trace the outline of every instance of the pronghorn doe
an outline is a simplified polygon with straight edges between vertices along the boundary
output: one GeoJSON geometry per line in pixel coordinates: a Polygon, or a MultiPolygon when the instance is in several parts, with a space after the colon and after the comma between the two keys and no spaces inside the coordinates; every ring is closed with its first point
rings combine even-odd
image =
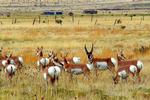
{"type": "Polygon", "coordinates": [[[90,53],[87,49],[85,44],[85,51],[89,62],[93,62],[94,65],[96,69],[96,73],[97,75],[97,71],[98,69],[103,70],[107,69],[111,71],[113,74],[115,71],[115,67],[117,63],[117,62],[114,58],[110,57],[112,58],[97,58],[93,56],[93,49],[94,47],[92,43],[92,47],[90,53]]]}
{"type": "MultiPolygon", "coordinates": [[[[128,60],[124,59],[124,58],[123,54],[120,54],[121,55],[123,56],[119,56],[119,53],[118,55],[117,53],[118,67],[120,67],[128,65],[132,65],[136,66],[137,70],[137,75],[139,83],[141,80],[140,73],[143,67],[143,65],[142,61],[138,60],[128,60]]],[[[122,53],[122,51],[120,52],[122,53]]]]}
{"type": "Polygon", "coordinates": [[[50,82],[51,82],[52,85],[54,85],[55,81],[58,81],[62,66],[58,61],[58,60],[55,54],[53,53],[55,52],[51,52],[47,55],[49,55],[49,64],[45,66],[47,67],[45,69],[43,72],[43,77],[45,81],[46,79],[47,83],[50,82]]]}
{"type": "Polygon", "coordinates": [[[6,60],[6,68],[5,66],[6,77],[8,77],[10,81],[12,78],[15,74],[17,67],[13,64],[11,64],[11,60],[10,57],[7,57],[6,60]]]}
{"type": "Polygon", "coordinates": [[[88,77],[90,72],[93,68],[93,64],[94,63],[90,62],[86,64],[80,64],[68,63],[67,58],[66,60],[67,55],[67,54],[63,57],[64,63],[64,70],[70,73],[70,76],[72,80],[73,74],[75,75],[84,74],[84,77],[87,78],[87,75],[88,77]]]}
{"type": "Polygon", "coordinates": [[[136,78],[135,77],[137,74],[137,67],[134,65],[125,65],[120,67],[119,67],[116,73],[116,75],[117,76],[113,77],[114,84],[117,84],[120,78],[122,79],[126,79],[127,81],[127,77],[131,74],[132,80],[134,81],[136,80],[132,78],[136,78]]]}
{"type": "Polygon", "coordinates": [[[41,45],[40,49],[38,46],[36,52],[36,56],[38,56],[37,66],[39,70],[44,71],[44,70],[49,63],[49,58],[47,58],[43,57],[43,47],[41,45]]]}

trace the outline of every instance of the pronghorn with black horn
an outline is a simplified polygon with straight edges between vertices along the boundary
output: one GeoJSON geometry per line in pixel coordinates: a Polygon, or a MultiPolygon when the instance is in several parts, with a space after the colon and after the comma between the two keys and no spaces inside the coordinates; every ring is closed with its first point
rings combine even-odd
{"type": "Polygon", "coordinates": [[[137,70],[137,75],[139,83],[141,81],[140,74],[139,76],[141,69],[142,71],[143,65],[142,61],[138,60],[125,60],[124,57],[125,56],[118,56],[120,54],[117,54],[118,65],[118,67],[120,67],[128,65],[132,65],[136,66],[137,70]],[[124,60],[122,60],[123,58],[124,60]]]}
{"type": "Polygon", "coordinates": [[[115,67],[117,63],[117,62],[114,58],[110,57],[112,58],[97,58],[93,56],[93,50],[94,46],[92,43],[92,47],[90,53],[87,49],[85,44],[85,51],[89,62],[93,62],[94,65],[96,69],[96,73],[97,75],[97,71],[98,69],[103,70],[107,69],[114,73],[115,71],[115,67]]]}
{"type": "Polygon", "coordinates": [[[90,72],[93,68],[93,64],[94,63],[90,62],[86,64],[80,64],[68,63],[67,59],[66,58],[67,55],[63,57],[64,63],[64,70],[70,73],[71,79],[74,73],[74,75],[84,74],[85,78],[87,78],[88,77],[90,72]]]}
{"type": "Polygon", "coordinates": [[[130,74],[134,83],[135,81],[135,79],[137,75],[137,67],[134,65],[126,65],[119,67],[116,73],[116,75],[114,78],[113,76],[114,84],[117,84],[120,78],[123,79],[127,80],[127,76],[128,78],[130,74]]]}

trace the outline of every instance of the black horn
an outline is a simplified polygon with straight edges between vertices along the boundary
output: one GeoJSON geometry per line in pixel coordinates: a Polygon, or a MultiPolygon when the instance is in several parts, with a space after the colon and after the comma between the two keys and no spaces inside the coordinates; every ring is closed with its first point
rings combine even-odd
{"type": "Polygon", "coordinates": [[[88,51],[86,47],[86,43],[85,46],[85,50],[87,54],[88,52],[88,51]]]}
{"type": "Polygon", "coordinates": [[[90,53],[94,52],[93,51],[94,46],[92,42],[92,47],[90,53]]]}

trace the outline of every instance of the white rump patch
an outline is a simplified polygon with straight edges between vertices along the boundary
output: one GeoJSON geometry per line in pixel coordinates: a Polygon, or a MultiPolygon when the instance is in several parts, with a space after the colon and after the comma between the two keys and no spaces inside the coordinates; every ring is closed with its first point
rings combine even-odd
{"type": "Polygon", "coordinates": [[[92,70],[94,65],[92,64],[86,64],[88,69],[91,70],[92,70]]]}
{"type": "Polygon", "coordinates": [[[118,74],[122,79],[126,79],[128,76],[127,72],[125,70],[121,70],[123,71],[118,72],[118,74]]]}
{"type": "Polygon", "coordinates": [[[41,64],[44,65],[48,65],[49,63],[49,59],[47,58],[42,58],[40,61],[41,64]]]}
{"type": "Polygon", "coordinates": [[[111,61],[115,67],[117,64],[117,62],[115,58],[111,58],[111,61]]]}
{"type": "Polygon", "coordinates": [[[139,59],[137,62],[137,66],[140,70],[141,69],[143,68],[143,64],[139,59]]]}
{"type": "Polygon", "coordinates": [[[79,75],[77,74],[82,74],[83,72],[81,68],[73,68],[75,69],[71,69],[71,73],[74,74],[79,75]]]}
{"type": "Polygon", "coordinates": [[[107,62],[96,62],[96,64],[98,68],[104,70],[105,68],[106,70],[108,66],[107,62]]]}
{"type": "Polygon", "coordinates": [[[79,64],[80,62],[80,57],[73,57],[73,61],[75,64],[79,64]]]}
{"type": "Polygon", "coordinates": [[[16,66],[15,66],[11,64],[7,66],[6,69],[8,73],[14,73],[16,70],[16,66]]]}
{"type": "Polygon", "coordinates": [[[135,65],[130,65],[129,69],[132,73],[136,73],[137,71],[137,69],[135,65]]]}
{"type": "Polygon", "coordinates": [[[61,69],[57,66],[52,66],[48,68],[48,75],[50,75],[51,77],[55,77],[53,76],[58,77],[61,71],[61,69]]]}

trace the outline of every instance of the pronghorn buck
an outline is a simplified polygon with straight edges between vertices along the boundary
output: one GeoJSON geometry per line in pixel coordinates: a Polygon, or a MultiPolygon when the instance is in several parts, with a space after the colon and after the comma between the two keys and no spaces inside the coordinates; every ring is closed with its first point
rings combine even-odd
{"type": "Polygon", "coordinates": [[[125,66],[128,65],[132,65],[136,66],[137,70],[137,75],[139,83],[141,80],[140,74],[139,76],[141,69],[142,71],[143,65],[142,61],[138,60],[126,60],[125,61],[124,56],[120,56],[120,58],[117,53],[118,66],[119,67],[125,66]],[[122,61],[122,59],[123,59],[123,60],[122,61]]]}
{"type": "Polygon", "coordinates": [[[85,51],[89,62],[93,62],[93,63],[96,68],[96,75],[97,73],[97,69],[103,70],[107,69],[114,73],[115,71],[115,67],[117,63],[117,62],[114,58],[110,57],[112,58],[95,58],[93,55],[93,48],[94,48],[92,43],[92,47],[90,53],[87,49],[85,44],[85,51]]]}
{"type": "Polygon", "coordinates": [[[67,58],[66,60],[66,56],[63,57],[64,61],[64,67],[65,71],[69,72],[72,79],[73,73],[75,75],[84,74],[85,78],[87,78],[87,77],[92,69],[93,69],[93,63],[92,62],[85,64],[80,64],[68,63],[67,58]]]}
{"type": "Polygon", "coordinates": [[[130,74],[131,76],[133,81],[135,81],[135,79],[134,79],[137,74],[137,67],[134,65],[126,65],[119,67],[116,73],[116,75],[114,78],[113,76],[114,84],[117,84],[120,78],[122,79],[126,79],[127,81],[127,78],[130,74]]]}
{"type": "Polygon", "coordinates": [[[47,58],[43,57],[43,48],[42,45],[39,49],[39,46],[36,51],[36,55],[38,56],[37,67],[38,65],[39,69],[43,71],[49,63],[49,61],[50,63],[49,58],[47,58]]]}

